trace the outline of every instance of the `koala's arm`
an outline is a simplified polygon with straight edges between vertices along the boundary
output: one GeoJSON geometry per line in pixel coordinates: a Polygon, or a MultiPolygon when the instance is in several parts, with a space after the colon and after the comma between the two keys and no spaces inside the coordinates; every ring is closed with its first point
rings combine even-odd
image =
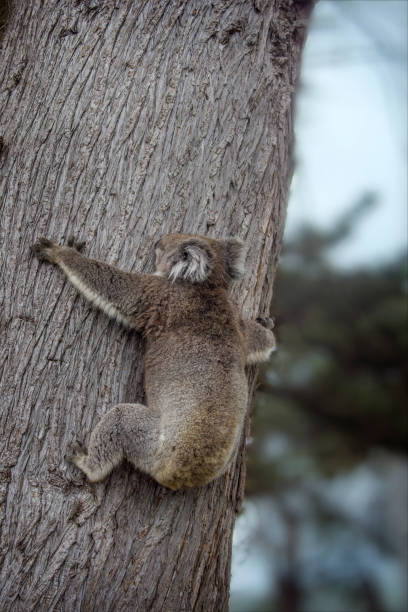
{"type": "Polygon", "coordinates": [[[247,347],[247,364],[252,364],[268,360],[272,352],[276,350],[276,341],[275,336],[272,330],[274,326],[274,321],[269,318],[258,318],[257,321],[249,320],[241,320],[241,329],[244,335],[247,347]]]}
{"type": "Polygon", "coordinates": [[[33,252],[40,261],[46,261],[57,265],[81,294],[110,317],[129,327],[142,331],[145,324],[144,316],[149,307],[149,297],[154,289],[151,284],[158,281],[153,277],[121,271],[112,266],[86,257],[75,249],[68,246],[61,246],[47,239],[41,239],[31,247],[33,252]]]}

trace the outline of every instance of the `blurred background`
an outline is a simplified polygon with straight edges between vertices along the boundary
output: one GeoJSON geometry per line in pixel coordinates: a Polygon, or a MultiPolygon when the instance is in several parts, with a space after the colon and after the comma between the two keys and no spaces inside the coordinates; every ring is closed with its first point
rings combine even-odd
{"type": "Polygon", "coordinates": [[[296,166],[288,212],[286,238],[275,288],[272,314],[276,316],[279,351],[262,371],[254,411],[252,437],[248,442],[248,469],[246,499],[234,533],[230,612],[404,612],[408,611],[407,582],[408,578],[407,355],[408,336],[407,295],[407,1],[383,0],[320,1],[316,6],[304,54],[296,122],[296,166]]]}

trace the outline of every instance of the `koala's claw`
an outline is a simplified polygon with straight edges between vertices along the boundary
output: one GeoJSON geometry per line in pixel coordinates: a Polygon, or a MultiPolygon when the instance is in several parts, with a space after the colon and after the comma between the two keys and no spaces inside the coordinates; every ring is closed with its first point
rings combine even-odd
{"type": "Polygon", "coordinates": [[[31,246],[31,252],[36,256],[39,261],[43,261],[54,262],[54,258],[52,254],[54,249],[57,245],[52,241],[45,238],[40,238],[35,244],[31,246]]]}
{"type": "Polygon", "coordinates": [[[67,246],[73,248],[78,251],[81,252],[85,248],[86,242],[84,241],[77,241],[75,237],[74,236],[70,236],[67,241],[67,246]]]}
{"type": "Polygon", "coordinates": [[[256,319],[259,324],[266,328],[271,330],[274,329],[275,325],[275,318],[273,317],[259,317],[256,319]]]}

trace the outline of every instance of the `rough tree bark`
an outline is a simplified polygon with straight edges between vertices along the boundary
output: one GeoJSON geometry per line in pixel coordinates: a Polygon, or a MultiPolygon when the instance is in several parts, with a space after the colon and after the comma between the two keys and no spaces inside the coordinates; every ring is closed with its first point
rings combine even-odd
{"type": "Polygon", "coordinates": [[[28,249],[39,235],[62,241],[70,235],[86,240],[88,254],[126,269],[152,271],[152,243],[166,231],[180,231],[217,236],[238,235],[248,241],[247,275],[235,291],[235,298],[248,317],[267,311],[282,236],[291,166],[294,93],[310,3],[291,0],[215,0],[211,3],[198,0],[20,0],[13,3],[2,38],[0,100],[1,172],[1,442],[0,498],[1,504],[1,610],[108,610],[221,611],[227,609],[232,530],[244,487],[244,435],[236,463],[226,475],[204,489],[173,493],[125,465],[100,485],[92,485],[64,461],[65,448],[78,434],[86,436],[114,403],[142,400],[141,341],[89,307],[54,269],[37,266],[28,249]]]}

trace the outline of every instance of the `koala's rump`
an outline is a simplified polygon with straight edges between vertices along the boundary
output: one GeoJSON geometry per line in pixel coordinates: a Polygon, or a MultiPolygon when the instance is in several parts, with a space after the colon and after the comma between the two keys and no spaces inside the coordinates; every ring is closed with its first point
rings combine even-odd
{"type": "Polygon", "coordinates": [[[145,367],[145,385],[148,404],[161,413],[156,467],[154,477],[164,485],[174,489],[185,487],[201,486],[214,479],[224,471],[239,439],[247,403],[247,384],[240,352],[235,347],[202,340],[198,343],[191,342],[187,351],[184,343],[180,346],[173,338],[172,355],[165,359],[163,349],[159,346],[147,351],[145,367]]]}

